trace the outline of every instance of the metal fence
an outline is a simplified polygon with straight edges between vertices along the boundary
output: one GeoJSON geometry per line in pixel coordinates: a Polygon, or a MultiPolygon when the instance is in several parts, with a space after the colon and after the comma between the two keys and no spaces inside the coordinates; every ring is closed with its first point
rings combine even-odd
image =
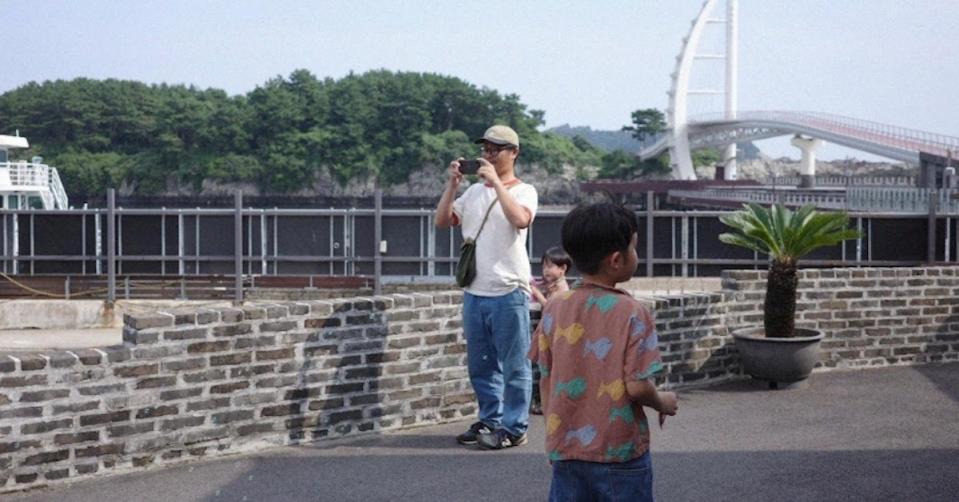
{"type": "MultiPolygon", "coordinates": [[[[815,175],[813,184],[817,187],[845,187],[849,186],[864,187],[916,187],[918,183],[918,176],[903,175],[899,176],[856,176],[834,175],[815,175]]],[[[801,180],[799,176],[774,176],[767,180],[766,184],[774,186],[798,186],[801,180]]]]}
{"type": "Polygon", "coordinates": [[[699,190],[669,190],[669,196],[671,200],[739,202],[743,203],[752,202],[765,205],[778,204],[794,207],[811,204],[820,209],[839,210],[872,213],[910,213],[924,215],[932,210],[938,214],[955,216],[959,214],[959,189],[944,189],[905,187],[849,187],[843,191],[835,190],[796,190],[791,187],[784,189],[753,189],[737,187],[735,188],[710,188],[699,190]]]}
{"type": "MultiPolygon", "coordinates": [[[[384,280],[394,282],[452,278],[462,238],[458,229],[436,229],[433,209],[341,209],[284,209],[244,208],[238,195],[234,209],[128,209],[115,207],[113,193],[109,194],[107,208],[52,211],[30,210],[0,210],[2,241],[1,271],[10,276],[72,275],[77,276],[106,274],[110,288],[108,299],[116,298],[117,276],[188,275],[233,275],[236,301],[241,301],[244,281],[254,277],[316,275],[373,277],[377,289],[384,280]]],[[[640,227],[639,276],[714,277],[726,268],[765,268],[767,257],[720,243],[717,235],[727,230],[718,219],[725,211],[671,211],[638,209],[637,214],[640,227]]],[[[959,219],[946,215],[879,213],[851,213],[851,223],[864,234],[860,239],[818,251],[802,262],[808,266],[910,266],[932,262],[955,262],[958,252],[952,236],[959,230],[959,219]]],[[[536,271],[542,252],[560,243],[560,229],[565,210],[541,209],[528,233],[527,247],[536,271]]],[[[650,192],[646,207],[653,206],[650,192]]]]}

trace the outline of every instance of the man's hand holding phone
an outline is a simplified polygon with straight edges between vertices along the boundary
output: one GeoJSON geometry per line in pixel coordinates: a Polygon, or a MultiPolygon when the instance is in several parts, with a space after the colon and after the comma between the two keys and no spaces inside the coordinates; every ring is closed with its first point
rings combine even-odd
{"type": "Polygon", "coordinates": [[[476,174],[482,178],[487,182],[495,185],[499,180],[498,175],[494,166],[494,165],[485,159],[477,159],[480,164],[476,174]]]}
{"type": "Polygon", "coordinates": [[[492,183],[499,179],[494,166],[485,159],[466,159],[460,158],[451,166],[455,165],[456,173],[461,177],[464,175],[478,175],[486,181],[492,183]]]}
{"type": "Polygon", "coordinates": [[[451,161],[448,168],[449,179],[448,180],[448,185],[454,190],[458,188],[463,179],[463,175],[459,169],[459,163],[462,159],[451,161]]]}
{"type": "Polygon", "coordinates": [[[459,161],[459,172],[464,175],[475,175],[479,169],[480,165],[480,161],[477,159],[463,159],[459,161]]]}

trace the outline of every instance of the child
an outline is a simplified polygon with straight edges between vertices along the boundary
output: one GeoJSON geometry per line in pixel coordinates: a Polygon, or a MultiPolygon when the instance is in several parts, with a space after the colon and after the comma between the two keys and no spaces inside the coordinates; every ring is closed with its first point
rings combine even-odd
{"type": "MultiPolygon", "coordinates": [[[[546,250],[541,259],[542,271],[542,279],[534,278],[530,281],[532,296],[531,308],[535,303],[542,307],[546,305],[549,298],[556,294],[568,291],[569,287],[566,280],[566,275],[572,265],[572,260],[562,248],[554,246],[546,250]]],[[[540,373],[538,366],[533,361],[532,368],[532,397],[529,410],[531,414],[541,415],[542,411],[540,391],[539,387],[540,373]]],[[[539,310],[531,312],[531,320],[539,320],[539,310]]]]}
{"type": "Polygon", "coordinates": [[[648,310],[624,291],[615,288],[615,284],[631,279],[637,266],[637,222],[631,210],[609,203],[576,207],[565,219],[562,228],[562,243],[582,276],[581,285],[574,290],[557,295],[546,306],[532,342],[530,358],[540,366],[543,378],[540,384],[546,421],[546,449],[553,467],[550,500],[613,500],[652,501],[652,469],[649,451],[649,429],[643,405],[659,412],[661,426],[666,416],[677,413],[677,396],[671,392],[658,392],[651,377],[662,369],[653,320],[648,310]]]}
{"type": "Polygon", "coordinates": [[[569,287],[566,280],[566,276],[572,264],[572,260],[562,248],[554,246],[546,250],[541,259],[542,271],[542,278],[531,280],[532,299],[544,307],[548,300],[553,294],[568,291],[569,287]]]}

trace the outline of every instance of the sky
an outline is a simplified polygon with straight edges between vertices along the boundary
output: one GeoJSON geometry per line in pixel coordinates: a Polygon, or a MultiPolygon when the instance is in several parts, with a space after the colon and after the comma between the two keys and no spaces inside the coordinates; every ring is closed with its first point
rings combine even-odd
{"type": "MultiPolygon", "coordinates": [[[[218,88],[241,95],[270,79],[303,67],[322,79],[375,69],[439,73],[519,97],[528,107],[545,111],[546,128],[564,124],[614,130],[628,124],[633,109],[666,107],[670,79],[681,44],[702,4],[701,0],[488,1],[363,0],[341,1],[169,0],[0,0],[4,23],[0,39],[6,57],[0,76],[0,93],[30,82],[81,77],[100,79],[113,78],[218,88]]],[[[739,0],[739,110],[820,111],[959,137],[959,0],[739,0]]],[[[767,154],[798,158],[798,151],[785,138],[758,143],[767,154]]],[[[703,85],[722,83],[721,65],[695,67],[694,80],[703,85]]],[[[829,144],[819,151],[819,159],[873,156],[829,144]]],[[[722,111],[721,98],[698,99],[693,111],[722,111]]],[[[722,28],[717,24],[706,41],[715,43],[722,28]]],[[[724,1],[716,12],[725,13],[724,1]]]]}

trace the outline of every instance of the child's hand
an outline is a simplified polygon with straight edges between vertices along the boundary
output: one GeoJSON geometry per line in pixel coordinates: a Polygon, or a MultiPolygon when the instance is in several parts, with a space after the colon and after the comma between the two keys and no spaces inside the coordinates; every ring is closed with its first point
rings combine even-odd
{"type": "Polygon", "coordinates": [[[678,399],[676,393],[672,392],[659,392],[660,407],[657,411],[661,414],[669,415],[671,416],[676,414],[678,410],[678,399]]]}
{"type": "Polygon", "coordinates": [[[531,293],[534,300],[541,305],[545,307],[545,305],[547,302],[547,297],[537,285],[531,284],[531,293]]]}
{"type": "Polygon", "coordinates": [[[676,415],[678,408],[678,400],[677,395],[673,392],[660,392],[659,394],[660,406],[658,410],[659,414],[659,424],[661,429],[666,419],[666,416],[671,416],[676,415]]]}
{"type": "Polygon", "coordinates": [[[544,293],[548,296],[550,296],[557,291],[558,287],[558,281],[549,281],[544,284],[545,289],[544,293]]]}

